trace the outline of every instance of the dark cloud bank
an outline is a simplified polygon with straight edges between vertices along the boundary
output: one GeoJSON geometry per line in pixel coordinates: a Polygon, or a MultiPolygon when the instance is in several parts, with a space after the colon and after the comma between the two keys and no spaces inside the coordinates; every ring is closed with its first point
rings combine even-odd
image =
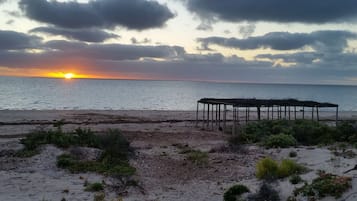
{"type": "Polygon", "coordinates": [[[162,27],[166,21],[174,17],[174,14],[170,11],[166,5],[162,5],[155,1],[139,0],[94,0],[87,3],[79,3],[74,1],[68,2],[63,2],[43,0],[20,0],[20,7],[27,17],[37,21],[46,23],[65,28],[91,28],[95,27],[106,28],[112,28],[116,26],[120,26],[128,28],[128,29],[141,30],[152,28],[162,27]]]}
{"type": "MultiPolygon", "coordinates": [[[[239,39],[229,46],[250,49],[265,47],[280,49],[297,49],[307,46],[315,48],[315,52],[302,52],[290,54],[265,54],[257,55],[255,60],[249,61],[237,56],[226,57],[219,53],[205,54],[187,54],[183,47],[175,46],[165,46],[110,44],[89,43],[59,40],[44,42],[40,37],[12,31],[0,31],[0,66],[11,68],[39,68],[46,69],[51,68],[58,69],[69,64],[85,64],[87,70],[113,75],[117,74],[140,75],[150,79],[174,79],[232,81],[263,82],[272,82],[321,83],[325,80],[336,80],[336,82],[346,79],[354,80],[357,75],[357,54],[343,51],[347,45],[346,40],[356,38],[355,33],[340,31],[327,31],[313,32],[309,34],[273,33],[254,38],[239,39]],[[280,68],[276,63],[277,59],[296,64],[289,68],[280,68]],[[284,36],[287,46],[282,46],[276,36],[284,36]],[[40,50],[34,52],[33,49],[40,50]],[[271,35],[275,37],[266,37],[271,35]],[[335,39],[330,41],[331,37],[335,39]]],[[[209,44],[213,44],[210,38],[209,44]]]]}
{"type": "Polygon", "coordinates": [[[43,33],[53,35],[61,35],[69,39],[80,40],[78,41],[95,42],[103,42],[106,40],[113,38],[118,38],[119,36],[115,34],[109,33],[105,31],[98,29],[93,28],[89,29],[69,29],[54,27],[38,27],[29,31],[31,32],[29,33],[43,33]]]}
{"type": "Polygon", "coordinates": [[[311,23],[344,22],[342,21],[356,21],[357,15],[357,1],[353,0],[345,0],[341,1],[335,0],[300,0],[296,1],[282,0],[187,0],[187,7],[193,12],[205,19],[207,18],[214,17],[222,20],[235,22],[240,21],[264,21],[290,23],[292,22],[311,23]]]}
{"type": "Polygon", "coordinates": [[[200,42],[203,49],[210,50],[210,45],[217,45],[230,48],[234,48],[244,50],[251,50],[263,48],[263,49],[284,50],[294,50],[301,49],[307,47],[312,47],[313,49],[325,52],[341,52],[347,47],[347,43],[349,39],[357,39],[357,34],[347,31],[332,31],[328,30],[326,31],[318,31],[310,33],[300,33],[278,32],[271,32],[266,34],[262,36],[250,37],[243,39],[233,38],[217,37],[199,38],[197,42],[200,42]]]}

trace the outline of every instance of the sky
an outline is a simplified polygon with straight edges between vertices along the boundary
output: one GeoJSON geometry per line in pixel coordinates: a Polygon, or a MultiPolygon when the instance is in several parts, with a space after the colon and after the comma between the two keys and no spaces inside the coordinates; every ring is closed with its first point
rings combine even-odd
{"type": "Polygon", "coordinates": [[[295,0],[291,1],[281,0],[99,0],[0,0],[0,76],[49,77],[63,78],[65,73],[72,73],[78,78],[133,79],[156,80],[180,80],[226,82],[324,84],[344,84],[357,85],[357,0],[295,0]]]}

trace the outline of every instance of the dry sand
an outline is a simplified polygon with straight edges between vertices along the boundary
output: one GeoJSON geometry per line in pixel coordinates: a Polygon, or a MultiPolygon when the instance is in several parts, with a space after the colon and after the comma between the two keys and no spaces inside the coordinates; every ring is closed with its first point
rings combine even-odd
{"type": "MultiPolygon", "coordinates": [[[[121,197],[126,201],[222,201],[224,190],[233,185],[239,183],[245,183],[253,191],[257,189],[260,183],[255,177],[255,164],[261,158],[268,156],[278,159],[287,158],[289,153],[292,149],[298,152],[297,162],[304,164],[313,170],[323,170],[336,174],[340,174],[357,164],[357,158],[347,159],[333,155],[327,148],[307,148],[273,149],[267,150],[254,146],[248,146],[237,152],[233,153],[221,148],[226,144],[227,135],[217,131],[208,131],[195,127],[195,112],[175,111],[0,111],[0,201],[25,200],[60,200],[64,198],[68,200],[93,200],[94,193],[85,192],[83,185],[86,179],[91,182],[104,180],[108,186],[106,192],[107,201],[121,197]],[[131,164],[138,169],[135,177],[142,188],[132,187],[121,193],[109,187],[117,181],[97,174],[72,174],[56,167],[56,157],[64,151],[50,145],[43,147],[40,155],[26,159],[21,159],[9,156],[12,150],[22,149],[18,140],[32,130],[40,128],[52,128],[53,123],[60,120],[65,120],[64,130],[71,130],[78,127],[90,128],[95,131],[104,131],[109,128],[116,128],[121,129],[123,133],[129,140],[136,151],[136,156],[131,160],[131,164]],[[209,153],[208,165],[200,167],[186,160],[178,145],[184,145],[203,151],[219,150],[213,153],[209,153]]],[[[284,201],[291,193],[293,187],[286,179],[275,184],[284,201]]],[[[353,177],[353,188],[342,197],[344,198],[357,191],[357,171],[352,171],[346,175],[353,177]]],[[[305,179],[310,180],[316,176],[316,171],[312,171],[301,176],[305,179]]],[[[356,113],[346,112],[341,115],[347,119],[356,118],[356,113]]],[[[345,199],[349,201],[357,200],[353,195],[345,199]]],[[[324,200],[334,200],[332,197],[324,200]]],[[[325,114],[329,117],[333,114],[325,114]]]]}

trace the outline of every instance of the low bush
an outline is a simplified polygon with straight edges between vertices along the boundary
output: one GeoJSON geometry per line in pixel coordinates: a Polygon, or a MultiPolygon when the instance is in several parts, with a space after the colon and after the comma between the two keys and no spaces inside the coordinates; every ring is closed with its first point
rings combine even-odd
{"type": "Polygon", "coordinates": [[[293,158],[296,157],[297,157],[297,152],[294,151],[290,151],[289,153],[289,157],[293,158]]]}
{"type": "Polygon", "coordinates": [[[239,185],[235,185],[229,188],[224,194],[224,201],[234,201],[238,200],[236,198],[241,195],[245,193],[249,192],[249,190],[246,186],[238,184],[239,185]]]}
{"type": "Polygon", "coordinates": [[[285,160],[282,160],[280,165],[278,169],[278,174],[279,178],[282,178],[287,177],[294,174],[300,174],[306,171],[306,168],[303,166],[296,163],[295,161],[287,159],[283,159],[285,160]]]}
{"type": "Polygon", "coordinates": [[[89,129],[84,129],[78,128],[72,132],[64,133],[61,129],[53,130],[49,130],[47,131],[43,130],[35,131],[26,136],[25,138],[21,139],[21,143],[24,145],[24,149],[19,151],[18,155],[24,157],[28,156],[29,157],[34,155],[38,153],[39,146],[47,144],[52,144],[62,148],[67,148],[70,146],[82,146],[93,147],[98,148],[100,144],[99,145],[98,137],[89,129]]]}
{"type": "Polygon", "coordinates": [[[290,176],[294,174],[300,174],[306,171],[306,168],[302,166],[291,160],[286,159],[282,160],[280,164],[272,159],[268,157],[258,161],[256,168],[256,175],[258,179],[270,180],[274,180],[280,178],[284,178],[290,176]]]}
{"type": "Polygon", "coordinates": [[[278,176],[279,167],[277,162],[272,159],[268,157],[258,161],[258,162],[256,166],[256,175],[258,179],[273,180],[277,178],[278,176]]]}
{"type": "Polygon", "coordinates": [[[104,187],[102,183],[95,182],[97,183],[88,184],[85,189],[85,191],[96,192],[104,190],[104,187]]]}
{"type": "Polygon", "coordinates": [[[98,145],[103,151],[102,155],[98,160],[94,161],[83,161],[75,159],[72,155],[66,154],[61,155],[57,159],[57,166],[62,168],[67,169],[73,173],[86,172],[95,172],[113,176],[118,176],[120,177],[133,175],[136,171],[134,167],[130,166],[128,159],[129,155],[133,152],[129,142],[124,138],[118,130],[109,130],[107,134],[98,135],[98,145]]]}
{"type": "Polygon", "coordinates": [[[258,193],[248,196],[248,201],[280,201],[280,198],[278,192],[271,187],[270,185],[265,182],[261,185],[261,186],[258,192],[258,193]]]}
{"type": "Polygon", "coordinates": [[[291,184],[295,185],[296,184],[301,183],[303,181],[301,177],[298,175],[292,175],[289,180],[291,184]]]}
{"type": "Polygon", "coordinates": [[[197,150],[191,150],[191,151],[186,153],[186,159],[192,162],[197,165],[202,166],[207,165],[208,163],[208,154],[205,152],[204,152],[197,150]]]}
{"type": "Polygon", "coordinates": [[[342,194],[352,187],[351,183],[352,179],[351,177],[339,176],[331,174],[328,174],[324,172],[320,172],[318,177],[317,178],[313,180],[311,184],[306,184],[302,187],[297,189],[294,191],[294,195],[297,196],[300,194],[304,196],[308,197],[309,200],[315,200],[328,196],[332,196],[336,198],[338,198],[342,196],[342,194]]]}
{"type": "MultiPolygon", "coordinates": [[[[307,145],[311,145],[328,144],[336,142],[345,142],[353,144],[357,142],[357,122],[346,121],[340,122],[336,127],[327,125],[319,122],[308,120],[297,120],[293,121],[281,120],[264,120],[266,121],[252,122],[237,129],[237,134],[232,136],[229,140],[229,144],[234,145],[248,143],[266,142],[270,136],[278,136],[281,138],[272,138],[274,141],[271,146],[275,146],[280,147],[285,145],[284,143],[280,143],[282,137],[285,142],[286,137],[279,134],[283,134],[294,137],[298,144],[307,145]],[[275,145],[275,140],[277,141],[275,145]]],[[[270,146],[268,142],[266,146],[270,146]]]]}
{"type": "Polygon", "coordinates": [[[270,148],[285,148],[293,146],[295,146],[297,143],[296,139],[291,135],[287,135],[287,134],[280,133],[280,134],[268,136],[264,141],[263,143],[265,147],[270,148]]]}

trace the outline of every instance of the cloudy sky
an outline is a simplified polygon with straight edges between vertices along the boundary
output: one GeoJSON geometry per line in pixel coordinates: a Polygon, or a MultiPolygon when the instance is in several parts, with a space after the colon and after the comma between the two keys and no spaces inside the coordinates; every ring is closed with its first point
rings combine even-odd
{"type": "Polygon", "coordinates": [[[96,0],[0,0],[0,75],[9,76],[61,77],[65,73],[75,73],[77,78],[101,78],[214,81],[232,82],[327,84],[357,84],[357,0],[301,0],[297,1],[277,0],[96,0]]]}

